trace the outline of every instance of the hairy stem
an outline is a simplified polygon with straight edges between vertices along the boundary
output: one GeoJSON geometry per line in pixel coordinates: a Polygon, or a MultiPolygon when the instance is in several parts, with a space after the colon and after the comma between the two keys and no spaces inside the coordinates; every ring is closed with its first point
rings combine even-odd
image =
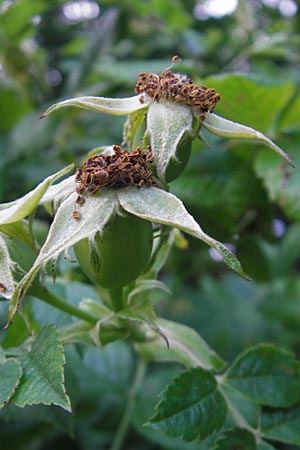
{"type": "Polygon", "coordinates": [[[130,422],[135,403],[136,395],[141,386],[146,370],[146,365],[145,360],[139,359],[137,366],[136,371],[131,389],[129,390],[127,402],[120,424],[115,436],[113,443],[110,450],[120,450],[124,441],[130,422]]]}

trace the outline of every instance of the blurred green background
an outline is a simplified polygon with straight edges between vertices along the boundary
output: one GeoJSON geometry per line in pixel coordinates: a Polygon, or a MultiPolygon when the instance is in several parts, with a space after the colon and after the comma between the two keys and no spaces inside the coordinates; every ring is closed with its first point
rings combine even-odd
{"type": "MultiPolygon", "coordinates": [[[[300,62],[300,4],[294,0],[205,1],[185,0],[80,0],[76,1],[4,0],[0,7],[0,200],[5,203],[23,195],[47,176],[73,161],[79,164],[86,153],[94,147],[121,143],[124,119],[86,111],[69,109],[42,120],[37,117],[51,104],[70,97],[89,95],[120,97],[132,95],[138,73],[142,71],[160,72],[169,65],[172,55],[181,55],[182,61],[175,68],[220,91],[221,97],[215,112],[226,118],[251,126],[265,133],[289,153],[296,166],[294,170],[284,164],[277,155],[261,146],[204,135],[208,145],[195,141],[191,160],[183,175],[170,186],[171,191],[178,195],[208,234],[232,246],[253,280],[249,283],[231,273],[205,245],[189,237],[187,249],[174,248],[161,277],[174,292],[171,298],[157,298],[157,310],[162,316],[194,327],[222,357],[230,361],[247,346],[263,341],[272,342],[300,354],[300,182],[299,171],[300,103],[299,84],[300,62]]],[[[132,377],[135,355],[125,343],[115,343],[102,350],[71,346],[67,348],[66,379],[74,410],[72,416],[55,408],[33,407],[20,410],[7,408],[0,413],[0,450],[68,450],[108,449],[121,416],[132,377]]],[[[143,389],[138,399],[125,449],[207,449],[210,444],[183,444],[140,426],[152,413],[158,392],[178,369],[172,366],[152,364],[149,369],[143,389]]],[[[72,275],[69,268],[67,274],[58,281],[56,289],[70,301],[77,302],[83,297],[95,297],[96,293],[83,276],[72,275]]],[[[40,325],[48,321],[60,325],[66,321],[65,316],[33,300],[31,314],[40,325]]],[[[0,332],[3,346],[19,345],[27,335],[22,321],[18,319],[8,333],[0,332]]],[[[1,305],[1,323],[5,324],[5,307],[1,305]]]]}

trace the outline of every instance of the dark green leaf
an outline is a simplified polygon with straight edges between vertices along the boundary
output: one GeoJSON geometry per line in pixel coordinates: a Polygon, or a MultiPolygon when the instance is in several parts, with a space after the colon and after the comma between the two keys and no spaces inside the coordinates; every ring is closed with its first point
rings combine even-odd
{"type": "Polygon", "coordinates": [[[292,408],[288,409],[281,409],[277,410],[267,409],[263,410],[261,416],[261,427],[262,435],[267,438],[273,439],[291,444],[300,445],[300,406],[298,405],[292,408]]]}
{"type": "Polygon", "coordinates": [[[7,359],[0,367],[0,408],[4,406],[5,403],[7,403],[15,391],[19,384],[22,373],[22,369],[18,361],[14,359],[7,359]]]}
{"type": "Polygon", "coordinates": [[[64,382],[64,374],[63,367],[65,362],[64,351],[56,328],[52,325],[46,325],[39,333],[33,343],[30,352],[21,359],[23,374],[19,387],[13,398],[14,403],[20,407],[41,403],[49,405],[54,404],[60,406],[68,411],[71,411],[70,401],[65,391],[64,382]]]}
{"type": "Polygon", "coordinates": [[[224,398],[217,390],[217,384],[212,374],[200,368],[195,368],[182,373],[171,382],[162,394],[162,399],[157,405],[155,414],[150,420],[149,424],[155,429],[159,429],[169,436],[181,437],[186,441],[191,441],[198,438],[202,440],[214,432],[220,429],[225,420],[227,412],[226,404],[224,398]]]}
{"type": "Polygon", "coordinates": [[[216,443],[216,445],[210,450],[256,450],[257,448],[254,436],[253,434],[245,429],[239,428],[234,428],[226,431],[216,443]]]}
{"type": "Polygon", "coordinates": [[[299,400],[300,393],[299,372],[299,364],[294,359],[292,354],[282,349],[270,344],[260,344],[247,350],[239,356],[228,371],[226,377],[227,383],[244,394],[246,396],[260,404],[275,407],[284,407],[292,405],[299,400]]]}

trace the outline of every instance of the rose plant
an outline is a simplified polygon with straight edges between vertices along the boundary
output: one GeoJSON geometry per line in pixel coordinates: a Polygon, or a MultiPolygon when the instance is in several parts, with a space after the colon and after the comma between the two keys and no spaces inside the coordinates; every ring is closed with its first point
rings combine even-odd
{"type": "MultiPolygon", "coordinates": [[[[229,367],[206,343],[198,333],[189,327],[157,317],[148,293],[155,289],[169,294],[168,287],[157,279],[171,248],[182,231],[203,241],[217,251],[230,268],[244,278],[248,278],[234,253],[223,244],[206,234],[186,209],[181,200],[169,191],[168,183],[180,176],[189,160],[193,139],[203,139],[202,130],[227,138],[248,139],[262,143],[277,153],[289,164],[293,165],[286,153],[260,132],[216,115],[213,110],[220,97],[215,89],[196,84],[190,77],[166,69],[160,74],[141,73],[135,88],[136,95],[128,98],[81,97],[63,101],[51,106],[41,117],[45,117],[64,107],[77,107],[114,115],[128,116],[123,130],[123,146],[113,145],[90,152],[83,165],[73,175],[56,182],[72,170],[70,166],[47,178],[24,197],[0,206],[0,291],[3,298],[9,300],[7,328],[11,326],[18,312],[24,318],[31,332],[20,354],[7,351],[0,352],[0,407],[12,403],[21,407],[38,403],[58,405],[70,412],[72,402],[65,390],[63,369],[64,359],[63,344],[78,342],[100,347],[120,339],[128,339],[141,361],[135,388],[140,382],[145,361],[174,361],[186,368],[165,389],[147,426],[186,441],[197,439],[207,442],[207,447],[216,450],[240,448],[267,450],[274,448],[269,440],[276,439],[292,443],[296,441],[295,421],[300,416],[296,405],[300,397],[299,364],[289,352],[270,344],[263,344],[247,349],[229,367]],[[38,274],[49,268],[55,281],[58,259],[64,253],[69,261],[75,258],[93,284],[100,286],[101,298],[97,301],[83,298],[77,308],[52,292],[38,274]],[[59,329],[50,324],[37,331],[22,309],[22,300],[27,293],[78,319],[59,329]],[[34,231],[34,212],[39,205],[54,217],[44,243],[40,247],[34,231]],[[28,267],[22,267],[20,255],[12,256],[11,241],[17,237],[31,252],[32,258],[28,267]]],[[[114,450],[122,447],[127,421],[125,416],[113,445],[114,450]]]]}

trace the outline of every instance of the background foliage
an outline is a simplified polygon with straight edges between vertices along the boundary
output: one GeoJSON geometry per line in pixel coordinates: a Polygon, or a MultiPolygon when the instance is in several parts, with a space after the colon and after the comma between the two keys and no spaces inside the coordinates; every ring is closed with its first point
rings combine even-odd
{"type": "MultiPolygon", "coordinates": [[[[192,158],[183,176],[171,184],[172,191],[183,199],[188,209],[210,235],[234,246],[246,270],[254,280],[250,283],[229,272],[204,245],[188,237],[188,247],[173,249],[162,277],[172,291],[172,297],[157,297],[157,308],[161,316],[193,326],[225,360],[231,361],[248,346],[263,342],[278,344],[299,355],[300,329],[300,242],[299,119],[300,115],[299,74],[300,10],[289,18],[281,0],[279,8],[267,6],[273,2],[240,1],[234,13],[223,17],[200,19],[205,2],[174,0],[74,2],[35,0],[5,1],[0,5],[0,201],[7,202],[22,195],[47,176],[74,160],[78,164],[91,148],[122,141],[122,119],[76,110],[61,112],[42,121],[36,119],[49,105],[61,99],[80,95],[131,96],[139,71],[159,72],[169,64],[172,55],[178,54],[184,59],[177,69],[219,90],[222,98],[214,112],[227,118],[256,128],[275,140],[293,159],[297,169],[291,170],[267,149],[249,144],[227,141],[207,135],[208,147],[195,141],[192,158]]],[[[9,407],[0,412],[0,442],[3,449],[76,449],[107,448],[119,423],[133,377],[136,356],[125,342],[109,344],[102,350],[69,345],[66,349],[66,385],[72,401],[73,416],[55,407],[33,406],[22,409],[9,407]]],[[[140,426],[152,415],[158,392],[181,370],[179,366],[151,364],[142,388],[138,393],[126,445],[126,449],[209,449],[209,442],[184,444],[176,439],[167,438],[159,431],[140,426]]],[[[55,290],[76,305],[81,298],[96,298],[96,294],[79,269],[71,270],[67,263],[61,262],[66,274],[57,280],[55,290]]],[[[31,298],[26,304],[27,311],[35,321],[37,329],[50,322],[59,326],[67,322],[65,315],[31,298]]],[[[0,334],[3,347],[15,347],[22,343],[28,331],[19,317],[9,330],[0,334]]],[[[45,232],[45,216],[40,212],[38,230],[42,241],[45,232]]],[[[0,303],[1,325],[5,325],[6,305],[0,303]]],[[[278,444],[281,449],[300,448],[278,444]]],[[[300,436],[291,440],[300,446],[300,436]]],[[[265,412],[265,423],[273,419],[265,412]]],[[[280,440],[280,432],[269,435],[280,440]]]]}

